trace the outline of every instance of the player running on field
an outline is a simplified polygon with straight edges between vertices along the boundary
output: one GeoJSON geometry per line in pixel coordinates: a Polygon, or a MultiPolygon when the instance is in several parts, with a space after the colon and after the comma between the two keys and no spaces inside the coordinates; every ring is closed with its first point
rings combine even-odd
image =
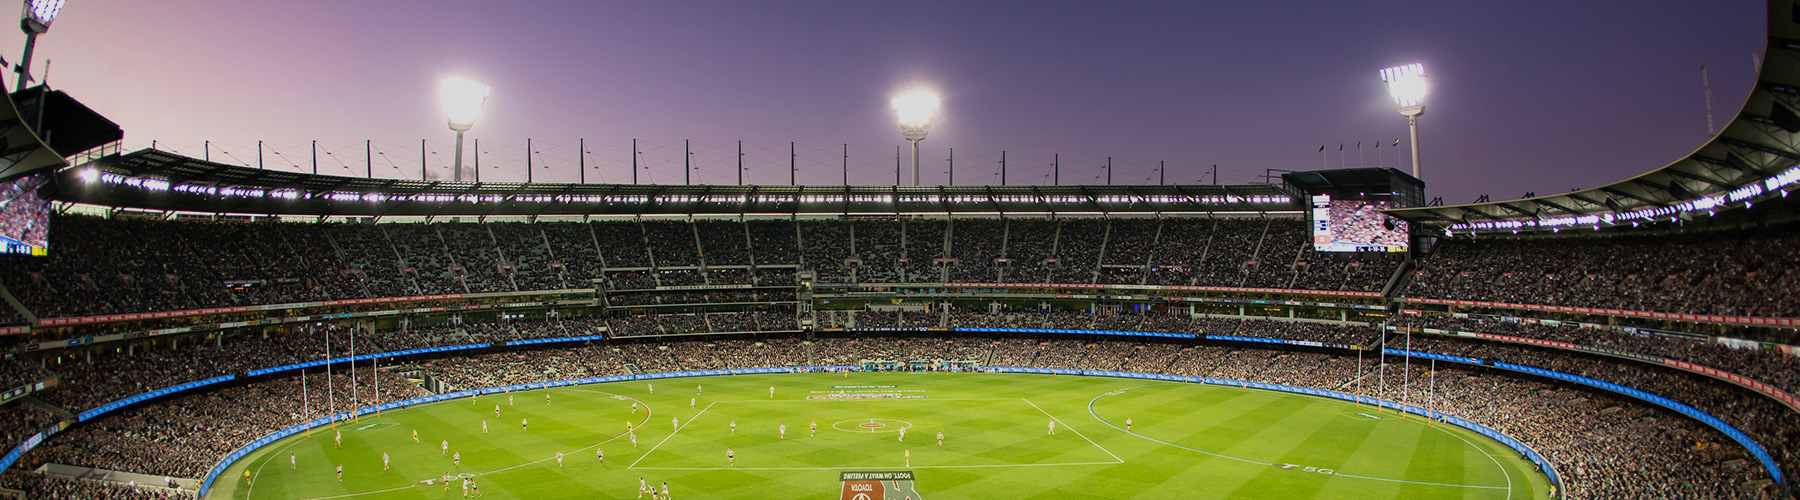
{"type": "Polygon", "coordinates": [[[667,485],[666,481],[662,483],[662,496],[664,500],[668,500],[672,499],[669,493],[668,485],[667,485]]]}
{"type": "Polygon", "coordinates": [[[735,461],[734,452],[729,446],[727,450],[728,465],[734,465],[735,461]]]}
{"type": "Polygon", "coordinates": [[[521,424],[522,432],[528,432],[528,418],[521,418],[521,424]]]}
{"type": "Polygon", "coordinates": [[[460,466],[460,451],[453,453],[453,465],[460,466]]]}
{"type": "Polygon", "coordinates": [[[1055,435],[1056,422],[1053,420],[1048,423],[1048,435],[1055,435]]]}
{"type": "Polygon", "coordinates": [[[603,465],[604,459],[603,449],[597,447],[596,450],[597,462],[603,465]]]}
{"type": "Polygon", "coordinates": [[[676,418],[672,418],[672,430],[678,430],[679,428],[679,422],[678,417],[674,417],[676,418]]]}
{"type": "Polygon", "coordinates": [[[638,402],[634,399],[632,402],[632,414],[636,414],[638,407],[638,402]]]}
{"type": "Polygon", "coordinates": [[[943,432],[939,431],[936,436],[937,442],[937,446],[941,448],[943,446],[944,436],[943,432]]]}
{"type": "Polygon", "coordinates": [[[638,498],[642,498],[643,495],[648,488],[648,486],[644,479],[640,476],[640,482],[638,490],[638,498]]]}
{"type": "Polygon", "coordinates": [[[811,421],[810,426],[809,437],[816,436],[817,425],[816,421],[811,421]]]}
{"type": "Polygon", "coordinates": [[[898,442],[904,442],[904,438],[908,427],[899,427],[898,436],[898,442]]]}
{"type": "Polygon", "coordinates": [[[564,456],[562,452],[558,451],[555,457],[560,469],[563,465],[564,456]]]}
{"type": "Polygon", "coordinates": [[[389,470],[389,466],[390,458],[388,453],[384,452],[382,456],[383,467],[383,471],[389,470]]]}
{"type": "Polygon", "coordinates": [[[412,438],[415,442],[416,444],[420,443],[420,439],[418,433],[416,429],[412,429],[412,438]]]}
{"type": "Polygon", "coordinates": [[[337,482],[342,482],[343,476],[343,467],[340,463],[336,467],[337,482]]]}
{"type": "Polygon", "coordinates": [[[1132,420],[1129,416],[1125,422],[1126,424],[1126,429],[1128,432],[1131,431],[1132,425],[1132,420]]]}
{"type": "Polygon", "coordinates": [[[341,431],[336,431],[334,434],[334,448],[341,448],[342,444],[342,435],[341,431]]]}
{"type": "Polygon", "coordinates": [[[735,436],[735,432],[736,426],[735,420],[731,420],[729,425],[731,433],[731,434],[735,436]]]}
{"type": "Polygon", "coordinates": [[[484,420],[482,423],[482,432],[483,434],[487,434],[489,432],[487,422],[484,420]]]}
{"type": "Polygon", "coordinates": [[[446,439],[441,442],[441,455],[448,454],[448,443],[446,439]]]}
{"type": "Polygon", "coordinates": [[[786,427],[784,423],[779,426],[779,433],[780,439],[785,439],[786,427]]]}

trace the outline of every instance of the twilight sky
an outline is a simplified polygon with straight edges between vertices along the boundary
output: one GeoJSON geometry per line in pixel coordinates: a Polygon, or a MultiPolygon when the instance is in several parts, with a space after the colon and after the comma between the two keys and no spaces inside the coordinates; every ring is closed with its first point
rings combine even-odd
{"type": "MultiPolygon", "coordinates": [[[[788,142],[795,141],[800,184],[842,184],[845,142],[852,184],[892,184],[900,136],[887,100],[900,90],[923,85],[942,94],[945,109],[924,145],[924,182],[941,185],[954,147],[956,184],[997,184],[1001,150],[1006,151],[1008,184],[1050,184],[1052,154],[1060,154],[1062,184],[1102,183],[1105,159],[1112,156],[1114,184],[1155,183],[1158,161],[1167,161],[1169,183],[1207,182],[1214,163],[1224,184],[1254,182],[1266,170],[1411,165],[1391,144],[1407,130],[1376,75],[1380,67],[1423,61],[1434,82],[1420,130],[1427,193],[1456,205],[1488,193],[1498,200],[1602,184],[1657,168],[1698,147],[1708,136],[1699,67],[1709,67],[1715,119],[1722,126],[1747,96],[1766,35],[1765,4],[1753,1],[1523,2],[1372,1],[1368,2],[786,2],[614,2],[70,0],[48,34],[39,39],[34,72],[51,59],[50,82],[123,126],[128,150],[151,145],[199,157],[210,139],[213,160],[254,165],[260,139],[267,168],[310,169],[309,141],[320,141],[320,173],[364,176],[364,140],[374,141],[374,176],[418,178],[422,138],[431,175],[448,176],[453,139],[436,104],[436,83],[443,76],[464,75],[494,87],[486,112],[468,136],[481,140],[482,180],[524,181],[528,137],[535,181],[576,182],[582,138],[586,139],[587,182],[631,182],[631,139],[639,140],[642,183],[683,183],[683,140],[692,140],[693,183],[734,183],[737,141],[743,141],[746,183],[788,183],[788,142]]],[[[0,29],[6,59],[16,61],[23,34],[0,29]]]]}

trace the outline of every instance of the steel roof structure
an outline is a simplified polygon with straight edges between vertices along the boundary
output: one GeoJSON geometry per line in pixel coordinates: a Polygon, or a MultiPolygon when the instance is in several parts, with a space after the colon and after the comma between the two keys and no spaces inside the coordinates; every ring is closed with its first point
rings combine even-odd
{"type": "Polygon", "coordinates": [[[792,214],[906,215],[911,214],[1144,214],[1246,212],[1255,213],[1300,211],[1305,199],[1273,184],[1127,186],[864,186],[571,184],[565,183],[466,183],[335,176],[262,169],[210,162],[165,151],[146,149],[63,170],[56,200],[97,205],[183,212],[339,216],[504,216],[581,215],[792,214]]]}
{"type": "Polygon", "coordinates": [[[1741,109],[1719,133],[1692,152],[1663,167],[1611,184],[1564,193],[1497,202],[1398,209],[1388,213],[1427,227],[1442,228],[1454,233],[1491,229],[1507,229],[1523,231],[1666,221],[1710,215],[1722,210],[1746,208],[1756,201],[1783,194],[1796,181],[1794,167],[1800,163],[1800,17],[1800,8],[1790,2],[1768,1],[1768,39],[1756,84],[1741,109]]]}

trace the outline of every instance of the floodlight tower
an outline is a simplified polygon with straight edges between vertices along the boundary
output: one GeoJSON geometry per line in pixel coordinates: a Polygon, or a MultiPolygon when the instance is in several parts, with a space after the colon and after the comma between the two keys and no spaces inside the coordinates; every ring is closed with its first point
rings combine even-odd
{"type": "Polygon", "coordinates": [[[894,98],[891,103],[898,119],[903,137],[912,143],[913,159],[912,185],[920,185],[919,142],[925,139],[928,134],[933,119],[941,102],[938,96],[928,91],[916,91],[894,98]]]}
{"type": "Polygon", "coordinates": [[[16,69],[19,74],[17,84],[13,91],[22,90],[30,79],[29,74],[29,67],[37,36],[46,32],[64,4],[66,0],[25,0],[20,27],[27,37],[21,61],[16,69]]]}
{"type": "Polygon", "coordinates": [[[1421,63],[1414,63],[1380,70],[1381,78],[1395,101],[1400,113],[1408,118],[1411,136],[1412,174],[1415,178],[1420,178],[1420,168],[1417,118],[1424,113],[1424,101],[1428,86],[1428,80],[1421,63]]]}
{"type": "Polygon", "coordinates": [[[454,171],[453,178],[455,182],[462,182],[462,165],[464,133],[472,128],[475,121],[479,116],[489,95],[489,87],[461,77],[452,77],[443,80],[440,85],[440,103],[446,115],[449,128],[456,132],[454,171]]]}

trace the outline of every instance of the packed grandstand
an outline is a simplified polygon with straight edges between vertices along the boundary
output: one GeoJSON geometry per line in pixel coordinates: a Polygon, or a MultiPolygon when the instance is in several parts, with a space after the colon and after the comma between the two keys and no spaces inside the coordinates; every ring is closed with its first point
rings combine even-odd
{"type": "MultiPolygon", "coordinates": [[[[399,184],[300,174],[277,177],[157,150],[108,155],[58,171],[46,255],[0,255],[0,391],[1,489],[31,498],[193,498],[254,441],[346,412],[441,394],[539,382],[699,371],[811,367],[1041,369],[1076,375],[1152,374],[1346,393],[1434,418],[1468,423],[1512,438],[1566,498],[1792,498],[1791,476],[1800,470],[1799,234],[1786,193],[1800,179],[1794,114],[1771,96],[1800,86],[1800,74],[1785,57],[1769,65],[1743,116],[1692,156],[1651,173],[1708,185],[1645,191],[1664,182],[1623,181],[1596,191],[1457,207],[1414,207],[1387,212],[1414,228],[1411,252],[1325,252],[1313,246],[1307,201],[1331,183],[1193,187],[767,188],[782,197],[780,212],[751,206],[756,187],[723,186],[741,206],[690,208],[710,187],[399,184]],[[916,200],[913,209],[850,209],[869,196],[916,200]],[[358,206],[281,202],[274,191],[302,201],[349,195],[358,206]],[[509,200],[475,211],[468,192],[509,200]],[[1728,179],[1687,168],[1730,163],[1728,179]],[[214,191],[177,189],[207,181],[214,191]]],[[[1771,51],[1800,51],[1775,36],[1795,28],[1773,14],[1771,51]]]]}

